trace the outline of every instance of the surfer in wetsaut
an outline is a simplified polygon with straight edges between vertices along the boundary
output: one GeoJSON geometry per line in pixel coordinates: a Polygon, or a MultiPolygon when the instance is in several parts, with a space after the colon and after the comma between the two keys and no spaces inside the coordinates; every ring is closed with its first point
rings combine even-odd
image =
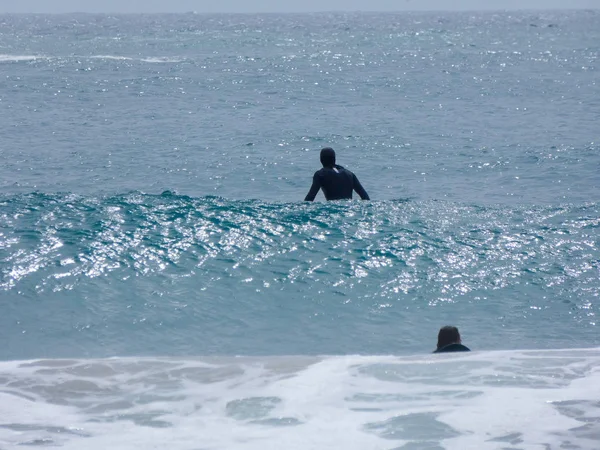
{"type": "Polygon", "coordinates": [[[320,153],[320,158],[323,168],[315,172],[310,190],[305,198],[305,201],[313,201],[321,188],[327,201],[334,200],[352,199],[353,191],[356,191],[362,200],[370,200],[369,196],[354,173],[337,164],[335,152],[332,148],[327,147],[322,149],[320,153]]]}
{"type": "Polygon", "coordinates": [[[462,344],[460,335],[459,331],[456,327],[452,326],[444,326],[439,330],[437,348],[434,352],[435,353],[463,352],[470,351],[470,349],[462,344]]]}

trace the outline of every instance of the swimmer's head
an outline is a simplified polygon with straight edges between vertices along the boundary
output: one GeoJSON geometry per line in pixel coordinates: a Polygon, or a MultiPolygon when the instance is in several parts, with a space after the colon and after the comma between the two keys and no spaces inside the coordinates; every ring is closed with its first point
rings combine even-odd
{"type": "Polygon", "coordinates": [[[453,344],[461,344],[461,339],[459,331],[456,327],[452,326],[445,326],[440,329],[438,334],[438,338],[437,349],[440,349],[448,345],[453,344]]]}
{"type": "Polygon", "coordinates": [[[328,147],[322,149],[320,155],[320,160],[323,166],[323,167],[327,167],[330,168],[335,166],[336,160],[335,152],[332,148],[328,147]]]}

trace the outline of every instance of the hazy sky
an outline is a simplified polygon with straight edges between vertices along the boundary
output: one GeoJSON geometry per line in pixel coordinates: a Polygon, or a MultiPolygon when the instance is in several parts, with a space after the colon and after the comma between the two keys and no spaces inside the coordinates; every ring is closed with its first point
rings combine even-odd
{"type": "Polygon", "coordinates": [[[297,12],[342,10],[347,11],[361,10],[366,11],[438,10],[463,10],[508,9],[600,8],[600,0],[0,0],[0,12],[45,12],[53,13],[76,12],[184,12],[188,11],[207,12],[297,12]]]}

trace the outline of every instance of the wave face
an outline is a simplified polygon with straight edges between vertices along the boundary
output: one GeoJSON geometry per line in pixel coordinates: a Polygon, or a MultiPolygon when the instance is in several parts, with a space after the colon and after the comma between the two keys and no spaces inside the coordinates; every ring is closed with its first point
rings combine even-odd
{"type": "Polygon", "coordinates": [[[34,194],[1,197],[0,233],[0,284],[5,312],[0,318],[0,329],[5,343],[0,357],[149,355],[391,353],[423,352],[432,349],[438,326],[445,322],[462,324],[463,333],[478,348],[548,348],[600,344],[596,324],[600,261],[598,242],[600,208],[595,202],[584,206],[536,207],[482,207],[440,202],[395,201],[362,203],[282,204],[180,196],[168,192],[158,196],[138,193],[104,197],[34,194]]]}
{"type": "Polygon", "coordinates": [[[565,351],[494,352],[455,356],[396,357],[370,356],[326,357],[205,358],[197,359],[159,358],[119,358],[104,360],[44,360],[0,363],[0,444],[4,448],[49,446],[67,449],[143,448],[279,449],[334,448],[357,449],[459,449],[546,448],[595,449],[600,438],[598,392],[600,380],[600,350],[571,350],[565,351]]]}

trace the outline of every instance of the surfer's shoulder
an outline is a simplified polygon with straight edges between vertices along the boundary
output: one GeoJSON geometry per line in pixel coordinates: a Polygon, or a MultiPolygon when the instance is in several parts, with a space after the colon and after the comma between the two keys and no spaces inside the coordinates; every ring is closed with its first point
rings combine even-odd
{"type": "Polygon", "coordinates": [[[450,344],[448,345],[435,350],[433,353],[442,353],[461,352],[467,352],[471,350],[463,344],[453,343],[455,344],[450,344]]]}

